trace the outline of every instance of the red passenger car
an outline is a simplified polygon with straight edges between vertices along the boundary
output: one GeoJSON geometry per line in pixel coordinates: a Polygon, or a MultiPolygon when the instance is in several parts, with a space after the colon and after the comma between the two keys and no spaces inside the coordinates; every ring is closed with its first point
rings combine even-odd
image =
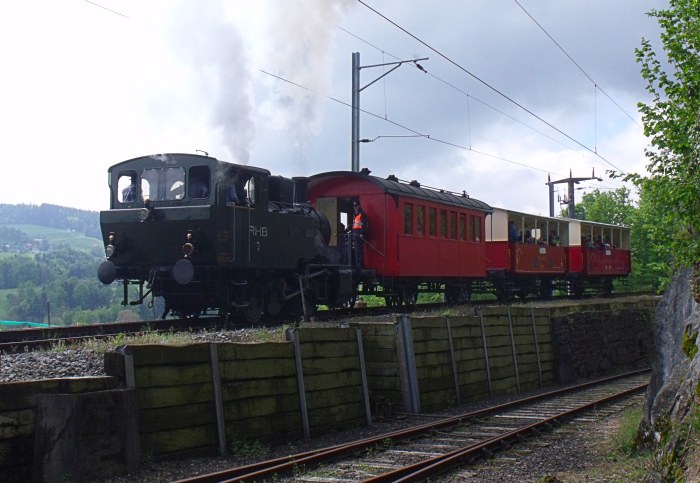
{"type": "Polygon", "coordinates": [[[531,294],[542,296],[548,296],[559,281],[565,277],[567,270],[567,257],[566,248],[569,238],[568,221],[560,218],[553,218],[527,214],[499,208],[495,208],[493,213],[487,218],[486,227],[488,275],[496,289],[498,297],[506,300],[517,294],[523,298],[531,294]]]}
{"type": "Polygon", "coordinates": [[[349,227],[351,223],[353,200],[359,200],[369,219],[369,227],[364,249],[363,292],[384,296],[388,306],[415,302],[418,291],[443,292],[448,300],[459,302],[468,301],[472,280],[486,278],[486,263],[484,235],[484,219],[493,209],[485,203],[467,196],[424,187],[414,181],[407,184],[390,175],[387,179],[372,176],[365,172],[331,172],[314,175],[309,179],[308,192],[312,205],[330,220],[332,232],[339,235],[331,243],[342,244],[342,225],[349,227]]]}

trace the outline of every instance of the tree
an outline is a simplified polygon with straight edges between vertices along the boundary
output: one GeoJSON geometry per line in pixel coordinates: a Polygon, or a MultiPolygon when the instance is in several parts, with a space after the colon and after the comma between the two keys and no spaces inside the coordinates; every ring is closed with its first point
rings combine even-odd
{"type": "MultiPolygon", "coordinates": [[[[668,265],[668,257],[663,256],[652,241],[651,234],[658,229],[654,212],[650,211],[651,207],[649,203],[644,203],[645,197],[640,195],[639,208],[632,202],[629,189],[623,187],[612,191],[601,191],[597,189],[590,193],[585,194],[575,208],[577,218],[596,222],[629,226],[631,231],[632,273],[630,279],[630,286],[635,289],[651,289],[656,291],[662,287],[667,279],[668,265]]],[[[562,211],[562,216],[566,216],[566,211],[562,211]]]]}
{"type": "Polygon", "coordinates": [[[641,48],[636,50],[637,59],[641,64],[641,75],[647,82],[647,90],[652,96],[652,102],[638,104],[643,120],[645,134],[650,137],[651,145],[646,151],[648,176],[635,174],[626,176],[638,185],[649,214],[654,213],[655,225],[649,226],[651,239],[664,256],[672,256],[680,263],[697,266],[700,255],[700,175],[698,163],[700,152],[700,36],[700,5],[697,0],[669,0],[669,9],[649,11],[649,16],[657,18],[662,30],[661,39],[667,58],[666,62],[659,61],[648,39],[642,39],[641,48]]]}
{"type": "MultiPolygon", "coordinates": [[[[601,191],[597,189],[590,193],[584,194],[581,200],[575,207],[575,211],[577,218],[598,222],[619,225],[630,225],[631,216],[635,209],[630,196],[630,190],[624,186],[613,191],[601,191]]],[[[564,209],[561,216],[566,217],[568,212],[564,209]]]]}

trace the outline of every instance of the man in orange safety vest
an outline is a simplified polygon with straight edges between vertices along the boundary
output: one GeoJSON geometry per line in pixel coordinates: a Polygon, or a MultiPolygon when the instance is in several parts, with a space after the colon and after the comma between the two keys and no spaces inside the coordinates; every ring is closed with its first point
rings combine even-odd
{"type": "Polygon", "coordinates": [[[362,208],[359,200],[355,200],[353,203],[354,214],[351,231],[352,235],[354,259],[355,265],[363,268],[364,262],[364,243],[368,228],[368,217],[362,208]]]}

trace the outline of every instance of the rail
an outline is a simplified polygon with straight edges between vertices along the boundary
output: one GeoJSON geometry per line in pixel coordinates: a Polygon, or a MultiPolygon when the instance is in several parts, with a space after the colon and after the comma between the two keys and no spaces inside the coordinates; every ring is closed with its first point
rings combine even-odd
{"type": "Polygon", "coordinates": [[[454,427],[492,415],[502,414],[507,411],[558,397],[596,388],[609,384],[622,384],[624,388],[602,397],[597,397],[571,408],[540,418],[536,421],[521,425],[514,429],[508,429],[494,436],[483,438],[477,442],[437,456],[424,459],[416,463],[406,465],[364,480],[376,482],[389,481],[413,481],[444,472],[465,460],[474,458],[486,451],[496,448],[505,443],[522,437],[540,429],[549,427],[553,423],[589,409],[632,394],[646,388],[647,382],[639,384],[639,380],[649,374],[650,370],[645,369],[589,382],[517,400],[491,407],[455,416],[397,431],[355,441],[208,474],[180,480],[176,483],[196,483],[230,481],[261,481],[279,477],[296,471],[301,467],[308,469],[350,454],[356,454],[369,448],[381,448],[388,441],[395,442],[416,438],[435,431],[454,427]]]}

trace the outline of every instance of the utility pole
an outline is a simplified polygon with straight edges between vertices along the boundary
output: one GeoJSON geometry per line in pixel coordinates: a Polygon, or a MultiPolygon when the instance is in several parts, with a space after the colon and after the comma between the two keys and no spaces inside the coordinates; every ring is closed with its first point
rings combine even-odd
{"type": "Polygon", "coordinates": [[[419,61],[428,60],[428,57],[411,60],[405,60],[394,62],[364,66],[360,66],[360,53],[355,51],[352,55],[352,94],[351,98],[352,108],[351,118],[352,122],[351,133],[351,171],[356,172],[360,172],[359,163],[359,142],[368,142],[368,140],[361,140],[359,135],[360,111],[360,92],[387,75],[405,63],[413,62],[418,69],[424,72],[428,72],[417,62],[419,61]],[[390,65],[395,66],[363,87],[360,87],[360,70],[366,68],[388,66],[390,65]]]}
{"type": "Polygon", "coordinates": [[[549,205],[550,217],[554,217],[554,184],[568,183],[568,198],[565,203],[568,204],[568,218],[575,218],[574,184],[577,184],[583,181],[593,180],[602,181],[602,178],[596,177],[593,167],[592,176],[590,177],[586,177],[572,178],[571,169],[569,178],[565,178],[553,182],[548,174],[548,182],[544,184],[549,185],[549,205]]]}

